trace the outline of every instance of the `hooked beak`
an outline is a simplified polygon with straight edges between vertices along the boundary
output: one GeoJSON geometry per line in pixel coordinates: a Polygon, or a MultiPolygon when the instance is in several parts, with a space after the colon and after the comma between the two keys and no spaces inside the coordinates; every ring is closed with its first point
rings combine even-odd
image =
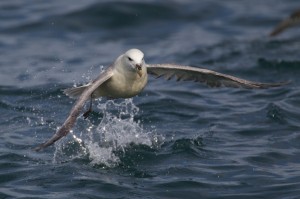
{"type": "Polygon", "coordinates": [[[143,73],[142,72],[142,66],[140,64],[136,64],[136,69],[139,76],[140,77],[141,77],[143,73]]]}

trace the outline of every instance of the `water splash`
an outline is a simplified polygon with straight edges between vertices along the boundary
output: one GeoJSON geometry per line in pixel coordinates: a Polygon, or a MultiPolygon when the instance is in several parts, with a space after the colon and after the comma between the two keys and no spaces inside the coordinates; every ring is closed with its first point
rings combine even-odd
{"type": "MultiPolygon", "coordinates": [[[[97,107],[102,113],[103,117],[98,125],[94,125],[90,122],[89,126],[84,130],[88,132],[82,132],[80,136],[76,136],[73,132],[72,134],[73,138],[72,142],[76,144],[77,152],[73,152],[68,154],[69,157],[76,157],[84,155],[88,157],[92,165],[104,165],[110,167],[114,167],[120,163],[120,155],[125,154],[125,150],[132,144],[139,145],[145,145],[151,147],[158,147],[163,139],[162,137],[157,136],[155,130],[148,131],[144,129],[140,121],[136,121],[135,118],[139,112],[139,108],[133,103],[132,99],[120,100],[108,100],[108,101],[99,103],[97,107]]],[[[66,154],[68,150],[62,148],[69,148],[64,146],[57,146],[55,154],[55,163],[63,155],[62,153],[66,154]]]]}

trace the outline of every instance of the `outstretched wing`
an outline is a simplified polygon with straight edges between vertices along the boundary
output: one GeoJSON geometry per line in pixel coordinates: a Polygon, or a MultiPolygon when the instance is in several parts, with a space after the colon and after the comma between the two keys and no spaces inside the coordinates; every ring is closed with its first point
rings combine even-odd
{"type": "Polygon", "coordinates": [[[273,83],[263,83],[250,81],[232,76],[205,69],[188,66],[175,65],[171,64],[147,64],[147,73],[158,77],[164,76],[168,80],[172,79],[174,76],[178,79],[176,80],[201,82],[206,84],[211,87],[222,87],[220,86],[230,87],[252,88],[257,88],[261,89],[264,88],[277,87],[282,85],[287,84],[287,82],[273,83]]]}
{"type": "Polygon", "coordinates": [[[289,18],[286,19],[281,22],[274,28],[270,34],[270,36],[275,36],[282,32],[286,29],[290,27],[294,26],[298,24],[300,24],[300,9],[298,10],[297,10],[291,14],[289,18]]]}
{"type": "Polygon", "coordinates": [[[79,116],[81,110],[84,104],[90,97],[94,90],[107,80],[112,77],[113,73],[112,67],[109,67],[107,70],[100,74],[98,78],[96,79],[86,88],[78,99],[73,107],[70,112],[69,115],[64,123],[56,133],[48,140],[34,149],[36,151],[40,151],[40,150],[49,146],[56,142],[58,140],[67,135],[74,125],[78,116],[79,116]]]}

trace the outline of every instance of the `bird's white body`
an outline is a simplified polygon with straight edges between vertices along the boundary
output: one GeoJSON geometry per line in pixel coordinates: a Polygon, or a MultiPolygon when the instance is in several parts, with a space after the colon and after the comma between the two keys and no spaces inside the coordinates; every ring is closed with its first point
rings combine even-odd
{"type": "Polygon", "coordinates": [[[144,56],[142,52],[136,49],[132,49],[132,50],[119,57],[114,64],[115,67],[114,74],[111,78],[100,86],[94,91],[93,96],[96,98],[103,96],[111,98],[129,98],[137,95],[143,90],[147,83],[147,70],[143,58],[144,56]],[[140,76],[137,72],[135,68],[133,68],[137,65],[141,66],[141,71],[140,76]],[[131,57],[132,61],[129,60],[129,57],[131,57]]]}
{"type": "MultiPolygon", "coordinates": [[[[147,71],[144,60],[144,54],[140,50],[136,49],[131,49],[124,54],[120,55],[116,60],[113,65],[114,66],[113,71],[113,76],[98,87],[94,90],[92,94],[92,98],[106,97],[114,99],[117,98],[130,98],[137,95],[143,90],[147,83],[148,78],[147,71]],[[141,67],[139,73],[137,73],[136,65],[141,67]]],[[[70,97],[74,98],[78,98],[82,93],[89,85],[93,83],[93,82],[80,87],[71,88],[64,91],[64,93],[70,97]]]]}

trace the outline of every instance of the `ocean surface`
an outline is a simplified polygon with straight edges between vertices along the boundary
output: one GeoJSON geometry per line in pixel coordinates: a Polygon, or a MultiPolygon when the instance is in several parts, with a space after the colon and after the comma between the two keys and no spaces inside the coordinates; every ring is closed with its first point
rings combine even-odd
{"type": "Polygon", "coordinates": [[[251,198],[300,199],[300,27],[294,27],[274,38],[267,37],[275,25],[300,6],[300,0],[260,0],[242,1],[236,0],[170,1],[148,0],[142,1],[84,0],[65,0],[39,1],[5,0],[0,3],[0,198],[81,198],[133,199],[137,198],[158,199],[185,198],[191,199],[208,198],[246,199],[251,198]],[[210,88],[200,83],[150,78],[147,86],[142,93],[131,99],[106,100],[102,99],[94,101],[94,110],[88,119],[79,117],[73,131],[54,145],[40,152],[31,150],[50,137],[62,125],[75,101],[62,94],[63,89],[86,83],[93,79],[120,55],[130,48],[137,48],[144,51],[146,63],[174,63],[201,67],[255,81],[266,82],[276,82],[291,81],[288,85],[277,88],[256,90],[225,88],[210,88]]]}

